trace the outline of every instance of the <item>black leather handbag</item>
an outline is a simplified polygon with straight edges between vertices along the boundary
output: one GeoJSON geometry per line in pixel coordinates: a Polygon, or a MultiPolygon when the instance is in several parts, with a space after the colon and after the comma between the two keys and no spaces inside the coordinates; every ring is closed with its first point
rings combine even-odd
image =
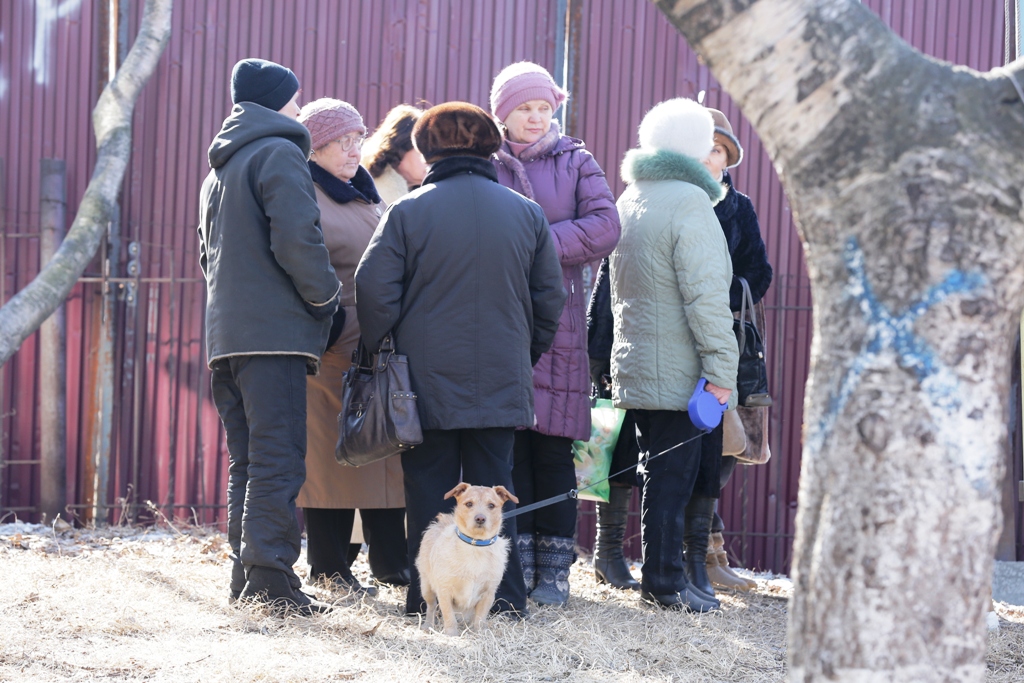
{"type": "Polygon", "coordinates": [[[768,391],[767,373],[763,340],[755,321],[753,300],[747,281],[743,278],[736,278],[742,283],[743,293],[740,315],[733,324],[739,347],[739,362],[737,382],[738,398],[739,405],[746,407],[767,407],[772,405],[773,401],[768,391]]]}
{"type": "Polygon", "coordinates": [[[416,393],[412,393],[407,356],[395,354],[393,336],[389,334],[384,338],[376,355],[371,358],[361,341],[353,353],[353,363],[345,373],[341,412],[338,417],[339,435],[335,453],[337,461],[342,465],[359,467],[392,456],[421,443],[423,439],[416,399],[416,393]]]}

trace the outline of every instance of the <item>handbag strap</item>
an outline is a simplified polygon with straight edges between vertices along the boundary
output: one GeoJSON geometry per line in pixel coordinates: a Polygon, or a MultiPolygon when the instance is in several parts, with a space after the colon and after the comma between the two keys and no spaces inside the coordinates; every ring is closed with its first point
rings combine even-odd
{"type": "Polygon", "coordinates": [[[741,284],[743,293],[741,299],[741,307],[739,320],[741,324],[738,334],[739,346],[739,352],[741,356],[745,350],[746,335],[742,329],[749,316],[749,321],[755,332],[760,337],[754,312],[754,305],[751,292],[747,280],[741,276],[736,276],[741,284]]]}
{"type": "Polygon", "coordinates": [[[371,372],[373,365],[372,358],[361,337],[360,337],[356,347],[352,353],[352,364],[356,369],[356,371],[371,372]]]}

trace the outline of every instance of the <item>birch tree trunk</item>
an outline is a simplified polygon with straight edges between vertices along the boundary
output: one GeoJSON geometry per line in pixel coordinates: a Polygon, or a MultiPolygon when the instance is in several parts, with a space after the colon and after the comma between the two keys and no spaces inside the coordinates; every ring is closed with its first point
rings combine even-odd
{"type": "Polygon", "coordinates": [[[62,304],[96,252],[113,217],[119,192],[131,150],[131,119],[138,94],[155,69],[170,36],[173,0],[146,0],[140,31],[129,53],[113,79],[104,89],[92,113],[98,153],[96,165],[71,227],[54,257],[29,284],[12,297],[0,310],[0,365],[5,364],[27,338],[62,304]]]}
{"type": "Polygon", "coordinates": [[[789,629],[791,681],[981,681],[985,673],[986,621],[996,540],[1000,531],[999,484],[1003,471],[1013,350],[1024,297],[1024,159],[1024,94],[1013,82],[1024,82],[1024,59],[986,75],[924,57],[900,40],[856,0],[663,0],[656,2],[696,50],[755,127],[782,178],[803,242],[814,293],[814,338],[804,412],[804,439],[789,629]]]}

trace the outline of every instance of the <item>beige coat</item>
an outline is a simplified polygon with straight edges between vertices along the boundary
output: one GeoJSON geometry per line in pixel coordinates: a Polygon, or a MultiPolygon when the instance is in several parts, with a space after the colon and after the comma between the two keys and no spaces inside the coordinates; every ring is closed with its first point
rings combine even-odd
{"type": "Polygon", "coordinates": [[[346,309],[346,322],[340,338],[323,356],[320,375],[307,378],[307,434],[306,481],[297,499],[297,506],[316,508],[399,508],[405,506],[402,468],[399,457],[392,458],[359,468],[343,467],[336,462],[334,455],[338,435],[337,418],[341,408],[342,376],[351,364],[351,355],[359,340],[359,327],[356,314],[354,276],[356,267],[385,208],[383,204],[369,204],[357,199],[345,204],[336,203],[316,184],[316,196],[321,212],[321,222],[325,242],[338,278],[342,283],[341,305],[346,309]]]}
{"type": "Polygon", "coordinates": [[[387,165],[379,177],[374,178],[374,182],[378,192],[384,202],[390,205],[402,197],[409,193],[409,188],[406,180],[392,166],[387,165]]]}

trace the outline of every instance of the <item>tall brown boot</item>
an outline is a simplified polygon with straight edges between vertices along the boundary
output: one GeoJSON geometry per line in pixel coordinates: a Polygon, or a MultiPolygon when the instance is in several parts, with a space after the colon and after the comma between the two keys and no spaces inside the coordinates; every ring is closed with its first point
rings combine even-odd
{"type": "Polygon", "coordinates": [[[713,585],[717,588],[730,589],[744,591],[749,591],[757,586],[755,581],[746,579],[734,573],[729,567],[727,554],[724,548],[724,538],[722,532],[714,532],[710,537],[707,558],[708,575],[713,585]]]}

